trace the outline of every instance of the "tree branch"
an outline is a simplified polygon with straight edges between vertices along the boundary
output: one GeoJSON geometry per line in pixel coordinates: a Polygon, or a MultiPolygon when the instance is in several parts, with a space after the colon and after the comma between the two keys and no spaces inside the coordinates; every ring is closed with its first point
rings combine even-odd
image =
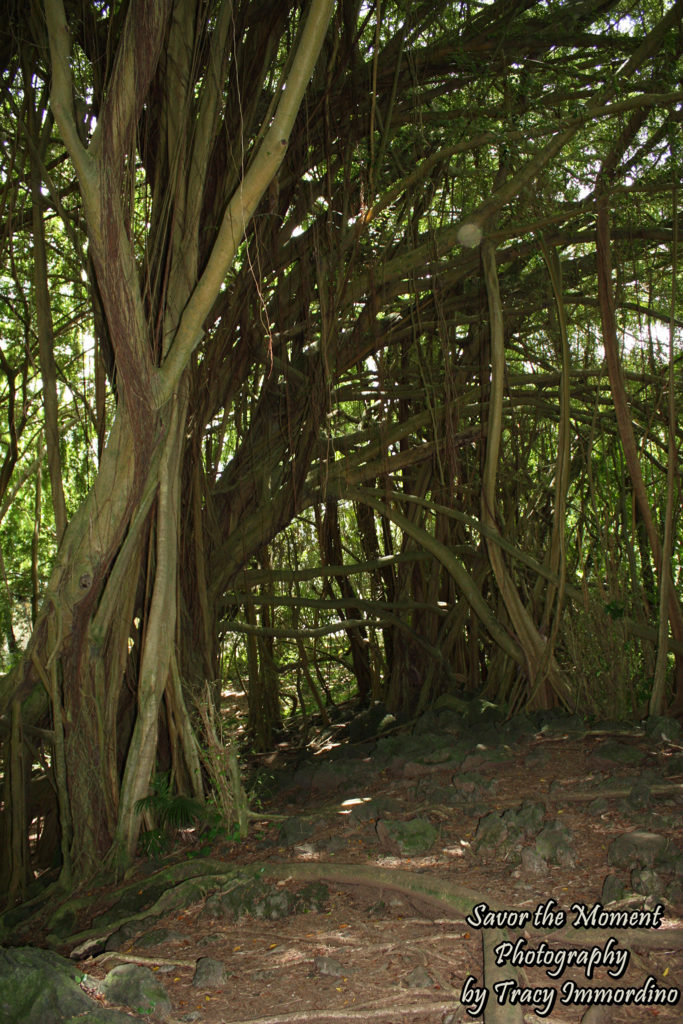
{"type": "Polygon", "coordinates": [[[128,10],[112,73],[90,146],[93,155],[97,160],[106,155],[111,167],[122,173],[124,156],[156,70],[171,8],[171,0],[133,0],[128,10]]]}
{"type": "Polygon", "coordinates": [[[50,101],[53,112],[65,144],[74,165],[81,187],[85,203],[88,197],[93,199],[97,181],[97,168],[94,160],[82,143],[78,133],[73,102],[73,83],[70,65],[70,36],[63,4],[63,0],[45,0],[45,10],[52,67],[52,83],[50,101]]]}
{"type": "Polygon", "coordinates": [[[271,126],[266,133],[252,164],[229,203],[206,267],[182,315],[175,338],[160,372],[156,400],[159,405],[163,404],[172,392],[194,349],[201,339],[204,321],[219,291],[256,207],[283,160],[296,116],[319,54],[332,12],[334,0],[314,0],[304,28],[290,74],[287,79],[271,126]]]}

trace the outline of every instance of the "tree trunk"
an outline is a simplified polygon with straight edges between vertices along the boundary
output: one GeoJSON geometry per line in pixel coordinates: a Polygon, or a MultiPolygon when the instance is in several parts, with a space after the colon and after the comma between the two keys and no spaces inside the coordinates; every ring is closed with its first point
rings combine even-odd
{"type": "MultiPolygon", "coordinates": [[[[160,720],[169,734],[162,745],[172,753],[174,777],[201,796],[202,780],[194,733],[182,694],[175,653],[178,640],[178,567],[181,483],[187,431],[188,364],[252,215],[284,157],[292,127],[323,42],[333,5],[332,0],[313,0],[249,164],[227,200],[208,244],[200,220],[205,185],[213,202],[213,184],[207,180],[223,102],[221,75],[225,73],[232,4],[222,4],[211,36],[206,86],[195,101],[191,71],[199,43],[190,35],[202,21],[196,0],[130,0],[103,91],[95,129],[87,147],[74,107],[70,38],[62,0],[45,0],[52,75],[51,107],[78,179],[98,293],[115,364],[117,410],[92,489],[64,531],[51,579],[23,662],[5,686],[0,711],[26,698],[37,685],[49,688],[54,726],[63,725],[63,749],[55,745],[53,773],[65,782],[60,816],[65,849],[63,882],[93,876],[106,862],[121,872],[134,853],[140,824],[137,802],[147,795],[159,744],[160,720]],[[143,273],[128,198],[134,186],[136,136],[141,118],[155,116],[162,127],[162,144],[146,154],[152,207],[143,273]],[[151,91],[159,61],[168,59],[160,93],[151,91]],[[134,712],[124,688],[124,679],[135,690],[134,712]]],[[[14,797],[13,843],[25,842],[26,824],[14,797]]],[[[234,167],[241,167],[246,140],[237,141],[234,167]]],[[[49,324],[46,318],[40,336],[49,343],[49,324]]]]}
{"type": "MultiPolygon", "coordinates": [[[[531,689],[527,703],[532,707],[548,707],[553,690],[560,700],[566,700],[570,693],[569,685],[546,648],[547,641],[540,634],[521,598],[505,564],[502,550],[493,538],[487,538],[489,557],[500,592],[518,640],[524,652],[531,689]],[[545,687],[546,679],[552,691],[545,687]]],[[[485,242],[482,247],[483,267],[488,296],[491,331],[491,352],[492,366],[486,453],[482,484],[481,515],[482,523],[495,533],[499,533],[496,517],[497,502],[495,489],[502,428],[502,409],[505,359],[502,309],[499,292],[494,249],[491,243],[485,242]]]]}
{"type": "MultiPolygon", "coordinates": [[[[660,539],[653,517],[641,469],[619,358],[612,279],[609,213],[607,199],[604,195],[598,202],[597,237],[597,252],[598,284],[603,341],[619,434],[639,511],[651,549],[660,584],[668,595],[668,612],[673,636],[678,642],[683,641],[683,614],[671,576],[671,561],[664,559],[660,539]],[[665,585],[665,577],[669,577],[665,585]]],[[[675,654],[675,671],[677,702],[683,701],[683,655],[675,654]]]]}

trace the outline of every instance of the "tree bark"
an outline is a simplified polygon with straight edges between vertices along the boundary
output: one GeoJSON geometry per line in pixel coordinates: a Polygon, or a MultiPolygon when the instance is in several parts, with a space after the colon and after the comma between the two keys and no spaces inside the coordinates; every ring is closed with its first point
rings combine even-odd
{"type": "MultiPolygon", "coordinates": [[[[502,407],[505,365],[503,322],[493,244],[486,242],[482,247],[482,260],[488,296],[491,337],[491,388],[485,464],[482,483],[481,514],[483,524],[496,533],[500,533],[496,518],[496,479],[502,429],[502,407]]],[[[547,640],[541,636],[521,598],[506,568],[501,549],[494,539],[487,538],[489,557],[499,589],[520,645],[524,652],[531,690],[527,697],[528,706],[547,706],[548,702],[543,690],[543,684],[546,677],[560,700],[566,700],[570,692],[570,688],[552,657],[545,651],[547,640]]]]}
{"type": "MultiPolygon", "coordinates": [[[[135,134],[169,32],[179,58],[178,76],[193,53],[178,48],[184,16],[193,5],[180,5],[170,28],[171,0],[131,0],[90,145],[82,143],[74,107],[69,33],[62,0],[46,0],[46,17],[52,65],[52,109],[78,178],[102,309],[115,360],[118,406],[92,490],[65,530],[47,592],[26,654],[8,696],[24,697],[40,679],[55,677],[60,685],[51,692],[54,718],[64,722],[64,749],[71,834],[70,867],[75,878],[88,878],[106,863],[122,872],[134,852],[140,824],[137,802],[146,795],[155,766],[162,698],[166,694],[178,775],[197,793],[201,793],[200,769],[192,727],[174,674],[178,616],[177,598],[181,483],[187,428],[187,365],[203,334],[203,325],[259,200],[282,162],[295,118],[318,56],[332,11],[332,0],[313,0],[271,121],[263,126],[259,148],[230,199],[203,269],[199,272],[196,215],[176,223],[170,246],[175,258],[163,309],[146,308],[133,237],[126,214],[126,175],[133,157],[135,134]],[[135,704],[130,726],[123,721],[124,678],[134,686],[135,704]],[[165,325],[161,349],[155,347],[157,321],[165,325]],[[138,668],[134,679],[128,674],[133,657],[138,668]]],[[[189,165],[185,188],[176,189],[177,215],[191,213],[214,136],[212,127],[221,97],[220,82],[214,80],[201,100],[203,111],[189,165]]],[[[229,4],[224,4],[215,40],[225,40],[229,25],[229,4]]],[[[218,73],[224,56],[217,52],[211,71],[218,73]]],[[[171,156],[188,157],[182,148],[171,156]]]]}
{"type": "MultiPolygon", "coordinates": [[[[664,562],[660,540],[653,518],[640,465],[630,412],[619,359],[617,333],[612,280],[609,210],[607,197],[603,194],[598,203],[597,234],[597,246],[596,250],[598,277],[598,286],[603,343],[619,433],[639,512],[644,524],[661,587],[664,585],[664,577],[672,572],[669,562],[664,562]]],[[[671,579],[665,584],[669,595],[668,610],[673,636],[679,642],[683,641],[683,613],[671,579]]],[[[675,662],[676,688],[678,694],[683,693],[683,657],[677,654],[675,662]]]]}

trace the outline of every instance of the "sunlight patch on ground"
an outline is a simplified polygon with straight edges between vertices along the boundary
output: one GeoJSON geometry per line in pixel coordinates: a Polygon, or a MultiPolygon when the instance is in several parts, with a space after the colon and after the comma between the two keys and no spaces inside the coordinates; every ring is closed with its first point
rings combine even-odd
{"type": "Polygon", "coordinates": [[[467,852],[469,852],[470,844],[467,840],[461,840],[457,846],[445,847],[443,849],[443,854],[449,857],[460,858],[464,857],[467,852]]]}
{"type": "Polygon", "coordinates": [[[342,801],[338,814],[347,815],[351,814],[353,808],[368,802],[372,798],[368,797],[352,797],[342,801]]]}

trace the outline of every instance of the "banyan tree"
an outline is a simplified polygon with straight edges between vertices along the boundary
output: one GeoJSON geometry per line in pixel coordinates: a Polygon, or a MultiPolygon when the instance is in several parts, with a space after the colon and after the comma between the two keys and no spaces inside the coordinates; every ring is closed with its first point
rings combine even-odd
{"type": "Polygon", "coordinates": [[[405,0],[120,0],[15,0],[0,30],[2,73],[2,388],[4,460],[0,472],[4,676],[0,681],[2,888],[19,897],[38,869],[57,864],[65,887],[107,866],[120,872],[136,851],[144,800],[161,772],[174,792],[204,801],[214,718],[229,688],[245,690],[250,743],[267,750],[291,707],[323,719],[340,693],[410,718],[446,693],[478,694],[517,710],[560,706],[585,713],[640,716],[683,703],[683,622],[680,604],[680,330],[681,28],[681,3],[573,2],[410,3],[405,0]]]}

